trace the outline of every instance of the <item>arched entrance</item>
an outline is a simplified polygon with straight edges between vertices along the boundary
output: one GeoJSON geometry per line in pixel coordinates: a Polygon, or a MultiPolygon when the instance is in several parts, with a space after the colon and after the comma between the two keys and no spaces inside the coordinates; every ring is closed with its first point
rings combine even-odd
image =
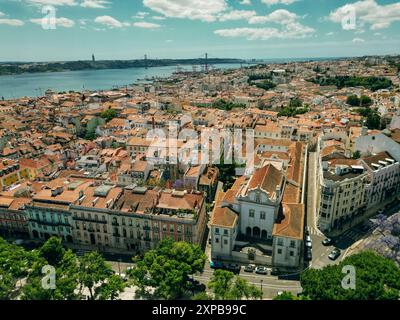
{"type": "Polygon", "coordinates": [[[262,230],[261,234],[261,238],[266,240],[268,236],[268,234],[266,230],[262,230]]]}
{"type": "Polygon", "coordinates": [[[253,237],[255,237],[259,238],[260,236],[260,228],[256,227],[254,227],[253,230],[253,237]]]}
{"type": "Polygon", "coordinates": [[[94,245],[96,244],[95,235],[94,234],[90,234],[90,236],[91,244],[94,245]]]}
{"type": "Polygon", "coordinates": [[[39,235],[37,231],[35,229],[33,232],[33,238],[39,238],[39,235]]]}
{"type": "Polygon", "coordinates": [[[252,229],[249,227],[247,227],[246,230],[246,234],[247,236],[251,236],[252,232],[252,229]]]}

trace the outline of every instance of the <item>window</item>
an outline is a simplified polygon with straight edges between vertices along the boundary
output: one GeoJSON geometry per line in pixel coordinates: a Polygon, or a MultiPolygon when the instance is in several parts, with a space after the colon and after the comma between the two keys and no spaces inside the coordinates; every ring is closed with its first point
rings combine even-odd
{"type": "Polygon", "coordinates": [[[217,243],[219,243],[219,238],[216,238],[215,241],[217,243]]]}
{"type": "Polygon", "coordinates": [[[261,220],[265,220],[266,218],[266,213],[264,212],[260,212],[260,218],[261,220]]]}
{"type": "Polygon", "coordinates": [[[254,218],[255,211],[252,209],[250,209],[249,212],[249,216],[250,218],[254,218]]]}
{"type": "Polygon", "coordinates": [[[228,242],[225,238],[224,240],[224,245],[227,245],[228,243],[228,242]]]}
{"type": "Polygon", "coordinates": [[[294,252],[292,251],[290,251],[290,256],[293,257],[294,256],[294,252]]]}
{"type": "Polygon", "coordinates": [[[215,231],[216,234],[219,234],[219,228],[216,228],[215,231]]]}
{"type": "Polygon", "coordinates": [[[283,246],[283,239],[279,238],[278,240],[278,244],[279,246],[283,246]]]}
{"type": "Polygon", "coordinates": [[[295,241],[291,240],[290,243],[290,247],[294,248],[295,246],[295,241]]]}
{"type": "Polygon", "coordinates": [[[224,230],[224,235],[228,235],[228,230],[224,230]]]}
{"type": "Polygon", "coordinates": [[[282,249],[278,249],[277,253],[278,251],[278,254],[282,254],[282,249]]]}

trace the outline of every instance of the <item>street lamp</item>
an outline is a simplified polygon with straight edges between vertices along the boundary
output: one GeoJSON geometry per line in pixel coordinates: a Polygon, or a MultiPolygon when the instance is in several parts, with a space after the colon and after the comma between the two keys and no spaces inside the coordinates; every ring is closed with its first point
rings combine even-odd
{"type": "Polygon", "coordinates": [[[119,258],[118,260],[118,264],[119,276],[121,276],[121,272],[120,265],[121,259],[119,258]]]}
{"type": "Polygon", "coordinates": [[[263,279],[260,280],[261,292],[263,289],[263,279]]]}

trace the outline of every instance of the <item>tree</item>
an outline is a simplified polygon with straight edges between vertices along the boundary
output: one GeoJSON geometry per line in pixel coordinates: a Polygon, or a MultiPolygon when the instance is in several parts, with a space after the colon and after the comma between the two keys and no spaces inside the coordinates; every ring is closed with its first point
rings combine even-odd
{"type": "Polygon", "coordinates": [[[50,265],[57,266],[59,265],[63,258],[65,253],[65,250],[62,245],[62,241],[61,238],[53,236],[46,241],[40,249],[39,251],[41,255],[50,265]]]}
{"type": "Polygon", "coordinates": [[[192,297],[192,300],[203,300],[207,301],[208,300],[212,300],[212,296],[211,298],[205,291],[201,292],[200,292],[196,294],[192,297]]]}
{"type": "Polygon", "coordinates": [[[32,269],[28,277],[26,285],[22,289],[22,300],[75,300],[80,299],[81,295],[76,292],[78,285],[78,260],[75,254],[70,250],[66,250],[61,247],[58,238],[50,238],[42,247],[38,252],[42,259],[38,261],[32,269]],[[46,254],[53,263],[53,267],[55,267],[55,288],[50,288],[44,287],[42,281],[46,275],[42,273],[42,268],[50,263],[42,258],[42,251],[46,254]],[[59,255],[62,251],[62,258],[59,255]]]}
{"type": "Polygon", "coordinates": [[[355,159],[359,159],[361,156],[361,152],[358,150],[356,150],[353,154],[352,158],[355,159]]]}
{"type": "Polygon", "coordinates": [[[400,269],[394,262],[371,251],[365,251],[351,256],[349,256],[337,265],[327,266],[320,270],[312,269],[306,270],[301,276],[301,285],[303,289],[303,294],[314,300],[398,300],[400,296],[400,269]],[[343,289],[342,282],[346,274],[342,272],[344,266],[353,266],[356,272],[355,281],[355,289],[343,289]]]}
{"type": "Polygon", "coordinates": [[[380,129],[381,127],[381,118],[377,111],[372,109],[368,107],[364,108],[361,108],[357,109],[357,112],[366,119],[366,124],[369,129],[380,129]]]}
{"type": "Polygon", "coordinates": [[[276,84],[268,80],[265,80],[259,83],[256,83],[256,87],[263,89],[267,91],[276,87],[276,84]]]}
{"type": "MultiPolygon", "coordinates": [[[[89,296],[90,300],[96,300],[100,294],[105,294],[105,288],[103,291],[100,289],[96,291],[95,289],[99,286],[111,279],[111,281],[114,286],[114,291],[116,286],[114,284],[116,283],[115,279],[111,278],[113,274],[111,267],[107,264],[102,256],[97,252],[91,252],[84,255],[79,261],[79,265],[78,280],[81,290],[84,288],[87,288],[89,292],[89,296]]],[[[107,290],[110,290],[111,285],[109,285],[107,290]]]]}
{"type": "Polygon", "coordinates": [[[183,296],[184,293],[190,291],[190,280],[189,276],[198,272],[202,272],[203,270],[206,257],[200,247],[186,242],[176,242],[172,239],[163,239],[155,249],[146,252],[142,260],[135,259],[136,264],[134,268],[130,270],[128,274],[133,284],[139,287],[138,296],[145,297],[167,299],[177,299],[183,296]]]}
{"type": "Polygon", "coordinates": [[[16,284],[16,280],[12,275],[1,270],[0,271],[0,300],[11,300],[13,292],[15,291],[16,284]]]}
{"type": "Polygon", "coordinates": [[[245,279],[235,276],[232,272],[224,270],[216,270],[214,273],[212,278],[209,283],[209,287],[213,292],[214,298],[218,300],[240,300],[244,298],[249,299],[262,299],[262,291],[253,285],[248,283],[245,279]]]}
{"type": "Polygon", "coordinates": [[[346,102],[348,105],[356,107],[356,106],[360,106],[360,100],[357,95],[351,95],[347,97],[347,101],[346,102]]]}
{"type": "Polygon", "coordinates": [[[115,300],[119,298],[120,293],[124,291],[126,284],[124,280],[118,275],[111,275],[107,280],[107,281],[102,283],[100,286],[95,289],[95,294],[98,298],[100,300],[115,300]]]}
{"type": "Polygon", "coordinates": [[[275,296],[273,300],[312,300],[308,297],[303,295],[297,296],[295,296],[290,292],[285,291],[281,293],[282,294],[275,296]]]}
{"type": "Polygon", "coordinates": [[[106,110],[101,113],[101,117],[107,121],[105,122],[109,122],[110,121],[117,116],[117,114],[116,110],[112,109],[107,109],[109,110],[106,110]]]}
{"type": "Polygon", "coordinates": [[[389,217],[382,214],[377,216],[374,220],[376,231],[379,235],[376,241],[370,242],[367,247],[377,252],[383,256],[394,261],[400,266],[400,214],[398,213],[389,217]]]}
{"type": "Polygon", "coordinates": [[[288,105],[289,106],[282,107],[282,108],[278,114],[279,118],[280,116],[293,117],[299,114],[303,114],[308,112],[310,108],[307,104],[303,106],[303,102],[298,98],[294,98],[292,99],[291,99],[288,105]]]}

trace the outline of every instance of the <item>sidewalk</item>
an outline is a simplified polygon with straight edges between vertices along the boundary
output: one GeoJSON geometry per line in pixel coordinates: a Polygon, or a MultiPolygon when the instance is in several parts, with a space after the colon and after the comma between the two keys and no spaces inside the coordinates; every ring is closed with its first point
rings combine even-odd
{"type": "Polygon", "coordinates": [[[377,215],[379,210],[382,209],[388,204],[392,202],[396,199],[396,195],[393,198],[387,199],[379,204],[367,210],[365,214],[359,216],[352,220],[347,223],[343,224],[340,229],[336,229],[328,232],[325,234],[330,237],[338,237],[351,228],[356,226],[366,221],[372,217],[376,215],[377,215]]]}

